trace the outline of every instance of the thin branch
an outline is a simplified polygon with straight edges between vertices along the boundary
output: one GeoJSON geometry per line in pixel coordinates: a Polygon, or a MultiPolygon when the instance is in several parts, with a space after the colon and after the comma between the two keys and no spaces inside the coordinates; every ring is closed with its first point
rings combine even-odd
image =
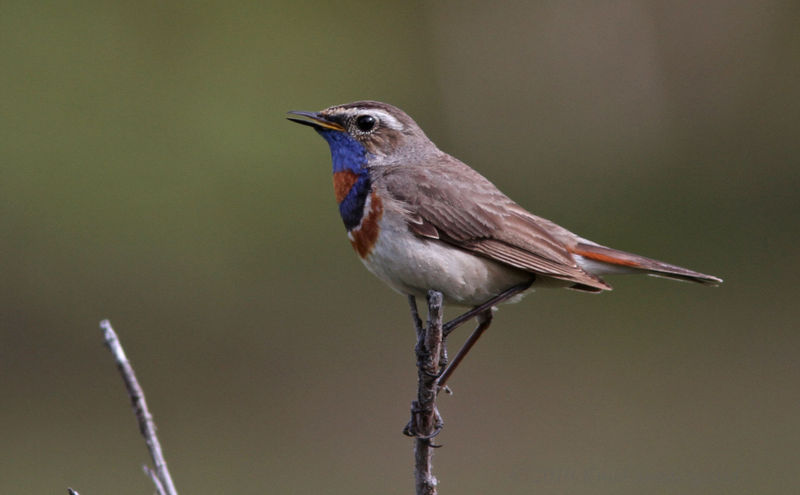
{"type": "Polygon", "coordinates": [[[144,393],[137,380],[132,367],[126,356],[117,336],[108,320],[100,321],[100,326],[103,331],[106,345],[114,357],[128,392],[139,426],[140,431],[146,442],[155,466],[155,470],[145,469],[153,480],[159,495],[178,495],[174,485],[161,449],[160,443],[157,437],[155,424],[146,403],[144,393]]]}
{"type": "Polygon", "coordinates": [[[156,493],[160,495],[164,494],[165,490],[163,484],[155,471],[145,464],[142,467],[145,474],[150,478],[154,485],[156,489],[156,493]]]}
{"type": "Polygon", "coordinates": [[[415,437],[415,482],[417,495],[436,495],[438,482],[432,471],[432,462],[433,450],[437,447],[432,440],[442,429],[443,423],[436,406],[438,390],[437,379],[440,373],[443,342],[442,327],[442,294],[437,291],[428,291],[428,319],[427,326],[423,328],[418,316],[416,304],[413,296],[409,296],[409,302],[418,337],[415,349],[417,357],[418,377],[418,388],[417,399],[411,403],[411,420],[403,432],[407,435],[415,437]]]}

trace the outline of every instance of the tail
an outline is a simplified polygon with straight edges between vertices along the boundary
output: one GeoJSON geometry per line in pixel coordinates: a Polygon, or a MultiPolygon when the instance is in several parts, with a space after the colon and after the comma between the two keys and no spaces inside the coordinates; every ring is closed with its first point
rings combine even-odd
{"type": "Polygon", "coordinates": [[[580,242],[571,250],[573,254],[579,256],[579,264],[588,272],[597,274],[612,273],[630,273],[643,272],[650,275],[700,283],[704,285],[716,286],[722,283],[722,279],[709,275],[635,254],[614,249],[588,242],[580,242]]]}

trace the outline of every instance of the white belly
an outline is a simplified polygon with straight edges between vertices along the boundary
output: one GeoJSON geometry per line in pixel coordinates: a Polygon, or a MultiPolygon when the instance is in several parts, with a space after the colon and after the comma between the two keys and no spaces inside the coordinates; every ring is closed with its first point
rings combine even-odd
{"type": "Polygon", "coordinates": [[[440,241],[420,238],[409,233],[404,223],[397,225],[385,217],[380,222],[381,231],[377,241],[370,253],[362,260],[369,271],[399,292],[424,298],[430,288],[442,292],[447,303],[469,306],[478,305],[512,286],[531,280],[532,275],[524,271],[503,265],[448,245],[440,241]]]}

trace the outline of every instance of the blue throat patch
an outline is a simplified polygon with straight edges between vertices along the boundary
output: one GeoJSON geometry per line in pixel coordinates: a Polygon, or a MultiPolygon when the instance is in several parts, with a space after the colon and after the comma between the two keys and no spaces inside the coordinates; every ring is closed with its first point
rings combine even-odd
{"type": "Polygon", "coordinates": [[[348,172],[356,174],[358,177],[346,195],[339,204],[339,210],[345,226],[348,231],[358,226],[363,216],[365,203],[371,188],[371,182],[366,168],[367,158],[367,151],[360,143],[344,132],[324,129],[316,131],[329,143],[332,160],[334,175],[338,172],[348,172]]]}

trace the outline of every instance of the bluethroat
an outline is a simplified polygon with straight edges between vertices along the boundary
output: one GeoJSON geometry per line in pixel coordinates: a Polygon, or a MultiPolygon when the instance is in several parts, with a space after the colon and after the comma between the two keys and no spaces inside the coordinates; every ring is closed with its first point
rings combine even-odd
{"type": "Polygon", "coordinates": [[[288,113],[306,118],[289,120],[312,127],[328,142],[332,158],[334,193],[350,242],[367,269],[395,290],[410,297],[423,296],[431,289],[441,291],[447,303],[473,307],[470,311],[445,325],[445,334],[467,319],[478,317],[475,339],[490,325],[492,306],[515,297],[530,287],[566,288],[595,293],[610,290],[611,286],[600,276],[608,274],[639,273],[712,285],[723,282],[719,278],[635,254],[610,248],[585,239],[550,221],[532,214],[512,200],[478,172],[438,148],[406,113],[394,106],[376,101],[360,101],[327,108],[319,112],[292,111],[288,113]]]}

